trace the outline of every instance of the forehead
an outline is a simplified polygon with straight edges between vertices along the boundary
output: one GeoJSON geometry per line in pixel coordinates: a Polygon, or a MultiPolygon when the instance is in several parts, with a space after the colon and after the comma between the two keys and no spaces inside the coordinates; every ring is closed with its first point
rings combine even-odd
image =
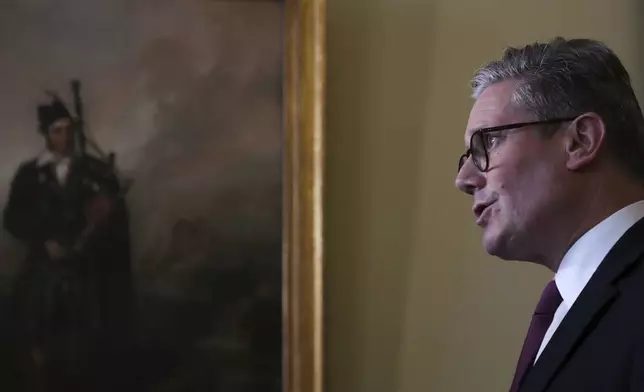
{"type": "Polygon", "coordinates": [[[51,124],[50,128],[55,128],[68,127],[70,124],[71,126],[71,120],[68,118],[60,118],[56,120],[51,124]]]}
{"type": "Polygon", "coordinates": [[[514,105],[512,101],[512,96],[516,89],[518,82],[513,80],[508,80],[491,85],[485,89],[475,102],[471,110],[465,134],[466,143],[469,143],[469,139],[472,133],[478,129],[488,127],[512,123],[517,121],[523,113],[523,112],[514,105]]]}

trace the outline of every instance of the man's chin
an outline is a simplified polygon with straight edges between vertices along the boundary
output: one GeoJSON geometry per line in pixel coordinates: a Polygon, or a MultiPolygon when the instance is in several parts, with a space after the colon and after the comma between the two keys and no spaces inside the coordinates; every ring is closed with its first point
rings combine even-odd
{"type": "Polygon", "coordinates": [[[501,235],[495,234],[487,232],[483,235],[482,244],[485,250],[489,255],[505,260],[511,260],[512,258],[508,251],[506,241],[503,241],[501,235]]]}

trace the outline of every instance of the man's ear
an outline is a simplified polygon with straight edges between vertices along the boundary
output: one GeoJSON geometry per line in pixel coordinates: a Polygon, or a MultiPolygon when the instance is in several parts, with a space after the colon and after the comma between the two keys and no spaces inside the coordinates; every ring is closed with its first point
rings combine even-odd
{"type": "Polygon", "coordinates": [[[601,117],[595,113],[585,113],[574,120],[565,131],[564,143],[565,152],[567,155],[566,164],[568,169],[573,170],[578,170],[590,164],[597,156],[604,142],[605,136],[605,125],[601,117]]]}

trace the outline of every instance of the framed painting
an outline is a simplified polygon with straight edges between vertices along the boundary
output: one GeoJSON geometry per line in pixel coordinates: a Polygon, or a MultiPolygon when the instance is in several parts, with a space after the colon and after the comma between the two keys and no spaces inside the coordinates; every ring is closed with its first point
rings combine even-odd
{"type": "Polygon", "coordinates": [[[0,7],[0,203],[2,210],[0,237],[0,389],[19,392],[81,391],[194,392],[209,391],[322,392],[322,189],[325,1],[317,0],[5,0],[0,7]]]}

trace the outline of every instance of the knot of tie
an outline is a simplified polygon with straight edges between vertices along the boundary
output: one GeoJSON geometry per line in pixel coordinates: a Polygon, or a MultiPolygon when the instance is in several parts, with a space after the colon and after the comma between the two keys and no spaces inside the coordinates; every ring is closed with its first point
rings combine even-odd
{"type": "Polygon", "coordinates": [[[562,298],[554,280],[551,280],[546,286],[543,291],[539,302],[536,307],[535,311],[535,315],[550,315],[554,314],[557,309],[562,302],[562,298]]]}

